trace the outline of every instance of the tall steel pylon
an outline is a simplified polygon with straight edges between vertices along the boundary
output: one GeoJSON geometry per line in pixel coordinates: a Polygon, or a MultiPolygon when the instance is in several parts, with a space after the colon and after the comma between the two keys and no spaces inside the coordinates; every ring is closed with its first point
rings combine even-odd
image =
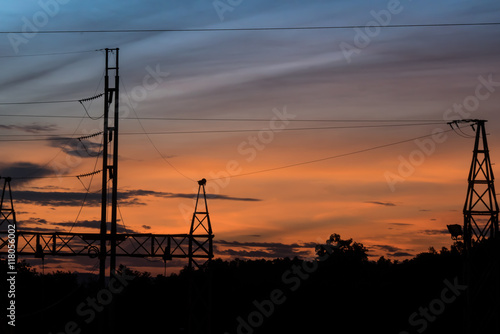
{"type": "MultiPolygon", "coordinates": [[[[2,191],[0,202],[0,248],[7,248],[6,257],[7,255],[6,263],[6,267],[2,268],[8,275],[13,276],[17,275],[17,243],[18,243],[16,215],[13,202],[10,181],[11,183],[11,177],[3,177],[4,181],[2,191]]],[[[8,326],[8,333],[12,334],[16,333],[15,326],[8,326]]],[[[7,289],[2,290],[2,294],[6,297],[8,296],[7,289]]],[[[2,306],[3,304],[4,298],[0,298],[2,306]]],[[[6,283],[4,287],[8,287],[6,283]]]]}
{"type": "Polygon", "coordinates": [[[196,199],[195,208],[192,219],[189,234],[192,236],[197,234],[212,236],[204,239],[200,243],[197,239],[191,238],[189,240],[189,254],[191,255],[189,258],[189,267],[192,268],[194,263],[198,268],[200,264],[196,262],[194,255],[200,252],[207,254],[213,254],[213,234],[209,215],[205,189],[206,179],[198,180],[198,191],[196,199]],[[202,199],[203,203],[200,203],[200,196],[203,195],[202,199]]]}
{"type": "Polygon", "coordinates": [[[16,217],[13,202],[11,188],[11,177],[4,177],[4,183],[3,185],[0,206],[0,227],[4,228],[9,225],[16,225],[16,217]]]}
{"type": "MultiPolygon", "coordinates": [[[[0,205],[0,230],[5,233],[5,239],[0,235],[0,241],[1,247],[8,247],[9,241],[11,242],[9,236],[13,236],[11,235],[14,234],[14,242],[16,248],[18,243],[17,226],[16,215],[13,202],[11,187],[11,178],[9,177],[4,178],[4,182],[1,196],[0,205]]],[[[8,252],[8,263],[9,271],[14,272],[16,271],[17,257],[17,247],[15,253],[8,252]]]]}
{"type": "Polygon", "coordinates": [[[188,247],[189,257],[188,273],[189,275],[189,298],[188,321],[188,332],[195,334],[206,334],[211,333],[211,300],[212,302],[211,289],[212,279],[211,274],[210,261],[213,256],[213,235],[205,190],[206,178],[197,182],[199,186],[195,204],[195,209],[192,218],[189,234],[192,236],[205,236],[205,238],[190,238],[188,247]],[[209,255],[209,259],[200,258],[206,260],[204,264],[199,262],[197,255],[209,255]],[[197,273],[194,272],[194,266],[203,270],[197,273]]]}
{"type": "Polygon", "coordinates": [[[476,132],[474,148],[472,160],[468,178],[468,186],[466,199],[463,210],[464,218],[464,244],[467,251],[471,249],[473,243],[482,241],[488,238],[496,238],[498,235],[498,220],[499,208],[496,196],[493,171],[491,163],[485,127],[486,120],[464,120],[460,122],[467,122],[471,123],[476,132]]]}
{"type": "Polygon", "coordinates": [[[498,239],[499,235],[498,224],[499,207],[497,202],[494,181],[494,176],[490,157],[485,126],[486,120],[467,119],[448,123],[452,126],[461,123],[469,123],[475,131],[475,142],[468,179],[468,185],[466,198],[463,209],[464,222],[463,227],[463,239],[465,251],[464,276],[464,282],[467,287],[464,314],[464,334],[492,332],[499,333],[500,329],[498,317],[500,293],[499,280],[500,276],[498,239]]]}
{"type": "Polygon", "coordinates": [[[100,262],[99,269],[99,280],[102,287],[105,287],[105,277],[107,252],[106,247],[107,240],[110,240],[110,277],[115,273],[116,265],[116,249],[117,241],[116,237],[117,225],[117,194],[118,172],[118,150],[119,106],[119,49],[107,49],[106,47],[105,52],[106,59],[105,63],[104,92],[104,113],[102,161],[103,159],[102,176],[101,209],[100,244],[99,258],[100,262]],[[107,204],[109,183],[111,183],[111,212],[110,231],[109,235],[107,234],[108,208],[107,204]],[[113,115],[114,125],[109,127],[109,115],[113,105],[113,115]],[[115,56],[114,65],[110,60],[112,54],[115,56]],[[114,82],[108,77],[114,74],[114,82]],[[110,162],[110,156],[112,157],[110,162]]]}

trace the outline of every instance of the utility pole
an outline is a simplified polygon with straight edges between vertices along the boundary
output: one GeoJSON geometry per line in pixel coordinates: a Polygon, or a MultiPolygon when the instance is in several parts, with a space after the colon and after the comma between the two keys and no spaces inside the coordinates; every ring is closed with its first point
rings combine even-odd
{"type": "MultiPolygon", "coordinates": [[[[110,92],[111,97],[114,92],[114,126],[112,130],[113,138],[112,166],[110,170],[112,174],[111,176],[112,188],[111,224],[111,246],[110,269],[110,277],[115,274],[116,266],[116,249],[117,217],[117,196],[118,174],[118,159],[119,155],[118,151],[119,117],[119,49],[115,48],[115,67],[108,68],[115,71],[114,86],[110,92]]],[[[107,56],[109,53],[109,49],[108,51],[107,56]]]]}
{"type": "Polygon", "coordinates": [[[116,265],[116,233],[117,211],[117,192],[118,170],[118,147],[119,99],[119,48],[111,49],[105,48],[105,55],[106,59],[105,64],[104,91],[104,110],[103,141],[102,158],[103,162],[102,173],[101,212],[100,241],[99,261],[100,260],[99,280],[101,287],[105,287],[106,265],[107,251],[106,246],[107,240],[110,240],[110,276],[115,273],[116,265]],[[110,234],[107,234],[108,192],[108,181],[111,182],[111,213],[110,234]],[[114,108],[114,127],[109,127],[109,116],[112,104],[114,108]],[[115,57],[114,65],[110,63],[110,57],[113,53],[115,57]],[[114,83],[110,83],[110,77],[114,72],[114,83]],[[109,151],[109,143],[112,142],[112,152],[109,151]],[[111,165],[109,159],[110,154],[112,158],[111,165]]]}

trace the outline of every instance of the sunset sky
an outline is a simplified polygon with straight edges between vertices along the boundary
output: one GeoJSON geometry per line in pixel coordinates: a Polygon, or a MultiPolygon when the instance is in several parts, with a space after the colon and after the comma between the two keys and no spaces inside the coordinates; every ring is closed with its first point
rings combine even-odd
{"type": "MultiPolygon", "coordinates": [[[[6,1],[2,3],[0,45],[0,142],[2,153],[0,176],[13,176],[12,187],[20,230],[76,232],[96,232],[100,217],[99,196],[100,176],[82,178],[68,177],[101,169],[102,161],[91,154],[99,151],[101,137],[85,140],[87,151],[79,149],[75,138],[102,130],[102,119],[92,120],[79,103],[13,104],[8,103],[79,100],[103,93],[103,48],[120,48],[121,109],[119,165],[120,229],[141,233],[188,233],[198,180],[206,177],[210,216],[215,234],[216,256],[226,258],[272,258],[288,256],[311,257],[316,243],[326,240],[332,232],[364,244],[375,261],[379,255],[402,261],[432,247],[439,248],[452,244],[446,224],[461,224],[475,131],[467,126],[455,133],[445,122],[456,119],[485,119],[493,164],[500,155],[500,25],[400,27],[379,26],[497,22],[500,15],[500,1],[329,1],[325,0],[267,1],[262,0],[216,1],[6,1]],[[22,32],[74,30],[119,30],[166,29],[195,31],[39,33],[22,32]],[[218,31],[212,29],[334,27],[339,29],[234,30],[218,31]],[[92,193],[74,225],[87,187],[92,193]],[[54,176],[58,174],[63,178],[14,179],[18,177],[54,176]],[[62,117],[33,117],[25,115],[58,115],[62,117]],[[246,119],[239,122],[207,119],[246,119]]],[[[92,270],[96,260],[79,261],[46,259],[46,269],[92,270]]],[[[122,260],[136,269],[163,272],[162,263],[122,260]]],[[[102,116],[102,98],[83,103],[92,117],[102,116]]]]}

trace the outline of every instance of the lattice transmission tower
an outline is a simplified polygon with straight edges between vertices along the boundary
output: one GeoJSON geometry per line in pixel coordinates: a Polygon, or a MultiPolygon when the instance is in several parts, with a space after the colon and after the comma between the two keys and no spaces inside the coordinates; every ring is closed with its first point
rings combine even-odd
{"type": "Polygon", "coordinates": [[[455,239],[459,237],[463,238],[465,256],[464,271],[464,282],[467,287],[464,314],[464,334],[489,332],[500,333],[500,324],[498,318],[498,314],[500,310],[500,286],[499,239],[498,220],[499,208],[496,196],[493,171],[488,144],[485,126],[486,120],[468,119],[448,123],[453,127],[463,123],[469,123],[475,131],[475,138],[474,147],[468,179],[468,184],[466,198],[463,209],[463,229],[458,225],[447,226],[455,239]]]}

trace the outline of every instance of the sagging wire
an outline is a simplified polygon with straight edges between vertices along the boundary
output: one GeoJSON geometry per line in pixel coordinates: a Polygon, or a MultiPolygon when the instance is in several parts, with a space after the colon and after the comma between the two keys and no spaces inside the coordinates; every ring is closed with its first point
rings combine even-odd
{"type": "Polygon", "coordinates": [[[86,191],[86,192],[79,210],[71,228],[69,232],[71,232],[76,224],[77,223],[88,197],[94,176],[95,175],[102,171],[100,170],[96,170],[99,159],[100,153],[96,158],[94,166],[93,172],[77,175],[76,177],[80,182],[86,191]],[[89,186],[87,187],[84,185],[80,178],[83,177],[88,177],[86,176],[90,176],[89,186]]]}
{"type": "MultiPolygon", "coordinates": [[[[79,121],[75,129],[68,139],[65,143],[61,145],[61,147],[57,153],[49,160],[43,165],[39,168],[40,170],[46,167],[47,166],[59,156],[64,149],[63,147],[69,144],[78,131],[85,117],[76,117],[74,118],[79,118],[79,121]]],[[[53,176],[46,176],[42,177],[38,176],[39,177],[31,176],[19,177],[16,179],[29,179],[52,178],[65,178],[74,177],[71,175],[55,175],[53,176]]],[[[104,78],[104,71],[100,78],[99,82],[95,90],[94,94],[96,94],[104,78]]],[[[65,117],[63,116],[65,115],[61,116],[59,117],[65,117]]]]}
{"type": "Polygon", "coordinates": [[[105,94],[103,93],[87,98],[78,100],[79,103],[81,104],[85,111],[88,117],[93,120],[97,120],[101,119],[104,115],[104,114],[98,117],[92,117],[89,113],[83,102],[91,101],[96,99],[99,98],[105,94]]]}
{"type": "MultiPolygon", "coordinates": [[[[94,175],[95,175],[101,172],[101,170],[96,170],[97,164],[99,160],[99,154],[96,158],[96,160],[94,166],[94,171],[89,173],[82,174],[75,176],[80,182],[86,191],[80,207],[76,217],[68,233],[71,233],[73,229],[77,223],[82,212],[88,197],[92,183],[94,175]],[[87,188],[83,183],[80,178],[83,177],[87,177],[90,176],[89,186],[87,188]]],[[[62,241],[66,243],[68,239],[62,238],[61,239],[62,241]]],[[[72,238],[69,235],[68,238],[72,238]]]]}
{"type": "Polygon", "coordinates": [[[88,189],[82,181],[81,178],[92,176],[97,174],[103,171],[101,170],[97,170],[89,173],[88,173],[77,175],[76,177],[80,182],[87,192],[91,191],[90,190],[90,183],[88,189]]]}
{"type": "MultiPolygon", "coordinates": [[[[232,175],[231,178],[240,177],[270,172],[299,166],[301,166],[321,162],[325,161],[344,157],[363,153],[384,148],[390,147],[401,144],[414,141],[420,139],[430,137],[435,135],[435,133],[421,136],[399,141],[380,145],[358,150],[327,157],[312,160],[304,161],[276,167],[258,170],[240,174],[232,175]]],[[[207,179],[207,181],[212,181],[222,179],[226,177],[217,177],[215,178],[207,179]]],[[[454,129],[450,129],[442,132],[443,133],[454,131],[454,129]]]]}
{"type": "MultiPolygon", "coordinates": [[[[135,109],[131,103],[131,108],[134,113],[139,124],[143,132],[154,149],[163,160],[166,163],[175,171],[180,175],[189,180],[193,182],[197,182],[197,181],[183,173],[170,162],[159,150],[154,143],[141,122],[135,109]]],[[[131,99],[129,95],[126,87],[124,82],[121,77],[120,80],[121,83],[124,88],[126,96],[130,103],[131,99]]]]}
{"type": "Polygon", "coordinates": [[[101,154],[102,150],[102,146],[101,144],[101,149],[99,152],[95,153],[92,152],[88,149],[83,140],[95,137],[100,135],[103,134],[103,131],[99,131],[99,132],[88,135],[82,136],[76,139],[78,139],[78,140],[82,145],[85,150],[89,156],[94,157],[95,157],[101,154]]]}
{"type": "MultiPolygon", "coordinates": [[[[455,120],[456,121],[449,122],[447,123],[455,133],[456,134],[460,137],[470,139],[468,138],[473,138],[476,136],[469,135],[464,132],[463,133],[462,127],[458,126],[461,121],[455,120]],[[456,131],[456,130],[460,131],[460,133],[456,131]]],[[[474,131],[475,131],[474,127],[474,123],[472,123],[471,126],[474,131]]]]}
{"type": "MultiPolygon", "coordinates": [[[[126,225],[124,221],[123,216],[121,211],[120,206],[121,205],[117,204],[117,207],[120,218],[121,225],[123,226],[124,230],[125,233],[129,233],[129,230],[126,225]]],[[[129,238],[126,239],[130,241],[130,246],[131,244],[133,248],[134,246],[134,245],[131,239],[129,238]]]]}
{"type": "MultiPolygon", "coordinates": [[[[148,33],[171,32],[216,32],[239,31],[276,31],[299,30],[328,30],[365,28],[365,26],[359,25],[327,25],[323,26],[294,26],[274,27],[272,26],[250,27],[207,28],[161,28],[139,29],[121,29],[69,30],[38,30],[34,31],[12,30],[1,30],[0,34],[10,34],[14,33],[23,34],[60,34],[105,33],[148,33]]],[[[492,21],[494,22],[458,22],[446,23],[442,22],[430,23],[417,23],[389,24],[383,26],[387,29],[423,27],[441,27],[470,26],[499,26],[500,22],[492,21]]]]}
{"type": "Polygon", "coordinates": [[[70,100],[60,100],[40,101],[27,101],[7,102],[0,102],[0,105],[22,105],[43,104],[49,104],[66,103],[70,103],[79,102],[81,103],[85,101],[89,101],[100,97],[103,93],[102,94],[89,98],[77,100],[74,99],[70,100]]]}

